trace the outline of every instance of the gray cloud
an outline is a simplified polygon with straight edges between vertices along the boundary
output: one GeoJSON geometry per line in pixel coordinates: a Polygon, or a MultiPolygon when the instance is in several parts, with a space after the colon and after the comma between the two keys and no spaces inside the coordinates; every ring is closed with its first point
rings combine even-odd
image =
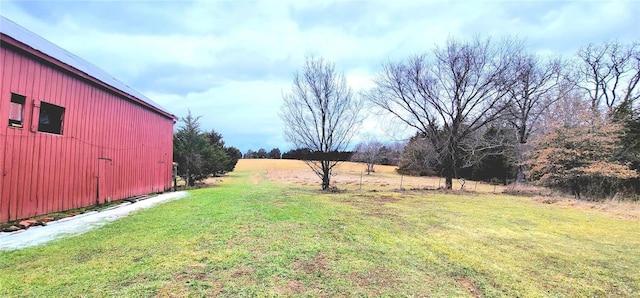
{"type": "Polygon", "coordinates": [[[180,14],[175,13],[188,6],[190,2],[176,1],[159,1],[155,2],[143,1],[14,1],[13,4],[42,21],[49,24],[58,24],[63,22],[67,19],[72,19],[76,22],[86,24],[100,31],[115,32],[126,32],[132,34],[166,34],[179,33],[183,31],[180,14]]]}
{"type": "Polygon", "coordinates": [[[214,128],[223,134],[229,145],[237,145],[241,150],[276,147],[285,148],[280,120],[277,115],[282,100],[280,95],[290,87],[293,73],[301,67],[305,56],[318,55],[336,63],[337,69],[345,72],[348,81],[355,89],[367,89],[383,62],[429,51],[450,37],[466,39],[476,35],[491,36],[516,35],[524,39],[532,51],[572,55],[580,47],[590,43],[616,38],[624,42],[640,40],[640,2],[634,1],[517,1],[444,1],[426,2],[401,0],[392,2],[380,1],[55,1],[2,1],[2,14],[40,35],[100,67],[178,115],[185,116],[188,109],[202,116],[203,126],[207,131],[214,128]]]}

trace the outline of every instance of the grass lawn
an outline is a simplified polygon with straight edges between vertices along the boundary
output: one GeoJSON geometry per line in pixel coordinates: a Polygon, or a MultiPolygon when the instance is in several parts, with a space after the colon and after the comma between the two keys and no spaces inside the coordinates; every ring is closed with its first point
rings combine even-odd
{"type": "MultiPolygon", "coordinates": [[[[38,247],[0,253],[0,297],[48,296],[53,297],[84,296],[162,297],[243,296],[400,296],[567,297],[585,296],[639,297],[640,290],[640,222],[621,218],[596,210],[543,204],[527,198],[481,193],[462,194],[418,191],[397,191],[369,186],[361,190],[352,184],[348,191],[339,193],[320,193],[317,186],[276,179],[281,171],[296,171],[242,161],[236,171],[216,187],[191,191],[189,197],[142,211],[91,232],[38,247]]],[[[393,174],[380,172],[377,177],[393,174]]]]}

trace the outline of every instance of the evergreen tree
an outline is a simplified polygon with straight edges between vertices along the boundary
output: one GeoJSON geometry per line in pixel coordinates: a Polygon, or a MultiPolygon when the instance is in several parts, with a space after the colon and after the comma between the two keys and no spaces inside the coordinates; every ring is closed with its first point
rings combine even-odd
{"type": "Polygon", "coordinates": [[[178,164],[178,175],[184,179],[189,186],[194,186],[196,181],[206,178],[208,170],[206,164],[206,160],[209,154],[209,144],[200,129],[199,117],[193,117],[190,110],[186,117],[180,119],[184,124],[174,135],[174,159],[178,164]]]}
{"type": "Polygon", "coordinates": [[[178,129],[174,135],[174,159],[178,164],[178,175],[186,181],[188,186],[194,186],[197,181],[205,179],[211,176],[217,176],[232,171],[241,155],[240,151],[236,148],[232,147],[225,147],[222,139],[222,135],[213,130],[206,133],[201,132],[199,121],[201,117],[194,117],[189,110],[187,117],[181,118],[184,125],[178,129]]]}

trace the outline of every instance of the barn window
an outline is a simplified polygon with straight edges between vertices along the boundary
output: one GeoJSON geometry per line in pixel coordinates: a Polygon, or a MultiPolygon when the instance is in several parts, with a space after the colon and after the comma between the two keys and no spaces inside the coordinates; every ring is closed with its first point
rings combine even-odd
{"type": "Polygon", "coordinates": [[[24,108],[25,102],[26,97],[18,94],[11,93],[11,100],[9,110],[9,121],[8,125],[12,127],[23,127],[24,108]]]}
{"type": "Polygon", "coordinates": [[[63,121],[65,109],[64,107],[59,106],[51,104],[45,102],[41,102],[39,117],[38,126],[38,131],[43,132],[58,134],[62,134],[63,126],[63,121]]]}

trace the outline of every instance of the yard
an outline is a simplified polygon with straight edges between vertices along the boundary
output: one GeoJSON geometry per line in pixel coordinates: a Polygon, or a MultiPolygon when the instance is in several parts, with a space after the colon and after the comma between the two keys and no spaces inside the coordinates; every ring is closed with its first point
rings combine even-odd
{"type": "Polygon", "coordinates": [[[596,296],[635,297],[640,295],[640,226],[636,205],[622,205],[609,208],[565,202],[546,204],[532,198],[493,194],[503,189],[467,181],[465,190],[446,193],[421,188],[437,188],[438,179],[400,177],[387,167],[378,167],[376,173],[360,175],[360,165],[345,164],[334,178],[340,192],[320,193],[318,180],[299,162],[275,160],[241,160],[235,171],[225,178],[216,180],[216,187],[193,190],[188,197],[145,210],[91,232],[38,247],[0,253],[0,297],[43,296],[158,296],[162,297],[207,296],[453,296],[485,297],[596,296]]]}

